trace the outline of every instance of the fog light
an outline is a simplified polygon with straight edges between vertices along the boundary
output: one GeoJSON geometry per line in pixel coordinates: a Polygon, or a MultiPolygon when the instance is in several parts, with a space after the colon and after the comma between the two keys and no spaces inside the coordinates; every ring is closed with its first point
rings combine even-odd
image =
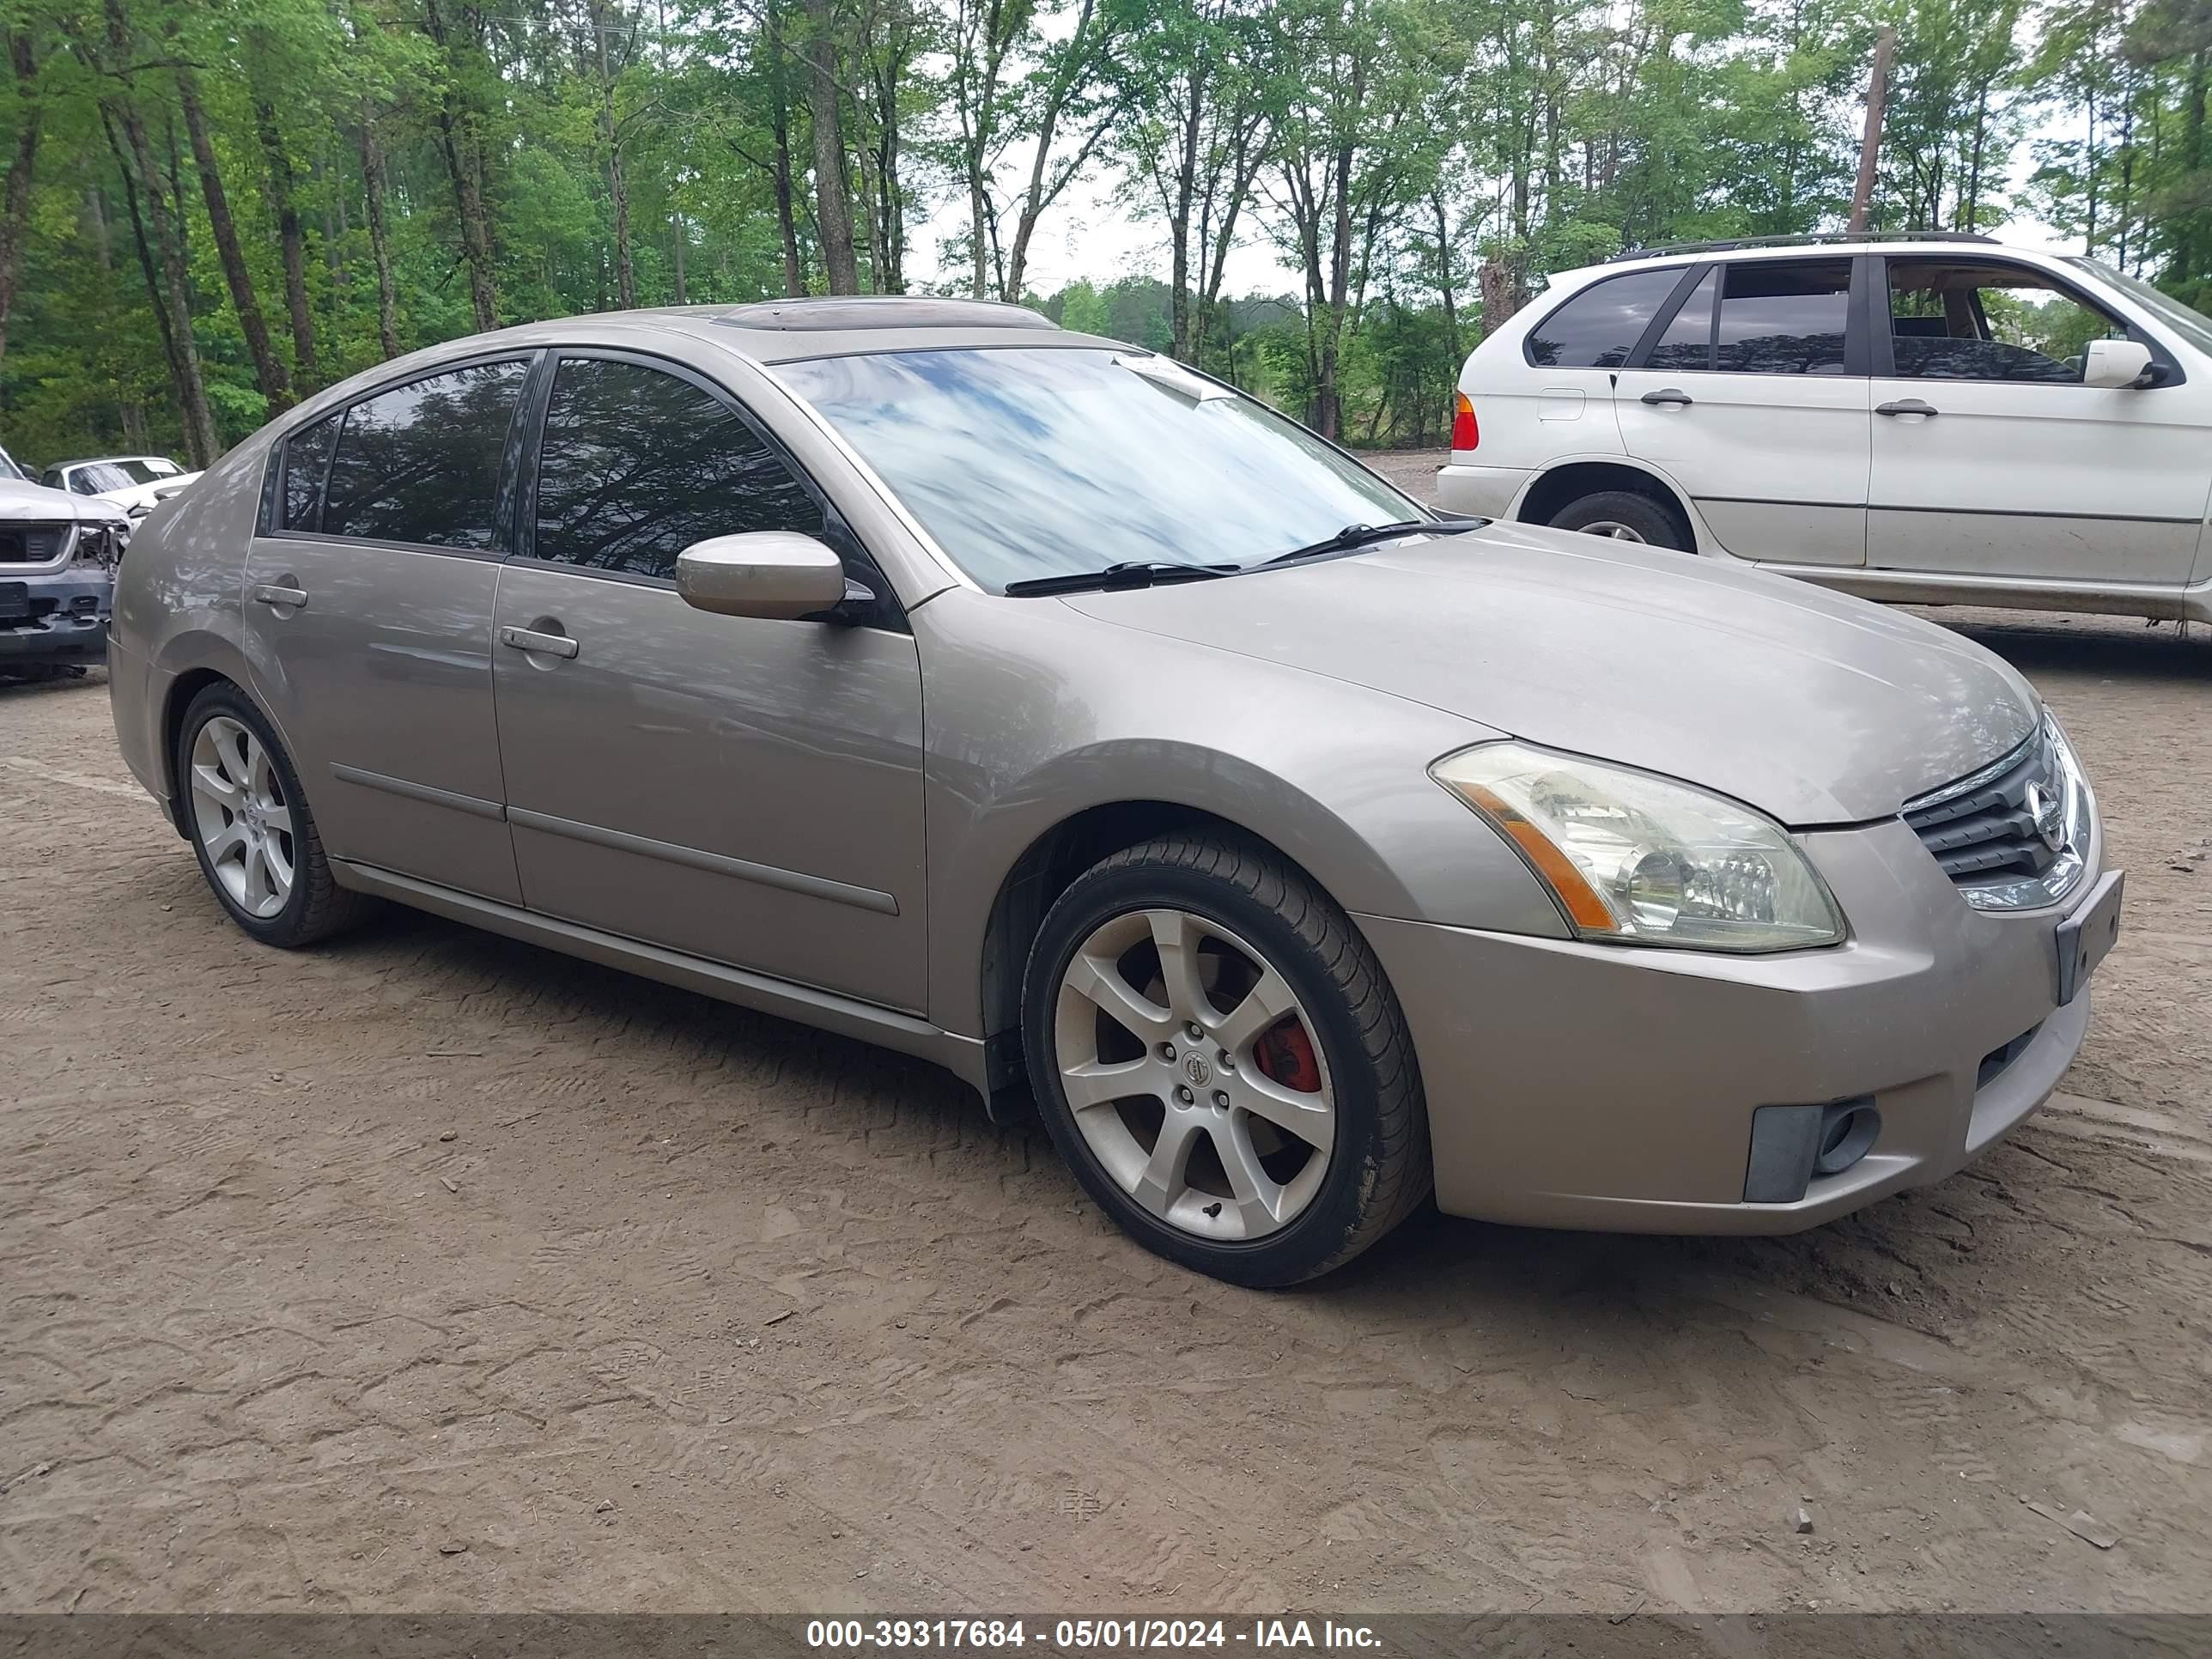
{"type": "Polygon", "coordinates": [[[1850,1170],[1872,1149],[1881,1132],[1881,1116],[1871,1097],[1860,1097],[1826,1105],[1766,1106],[1754,1110],[1743,1201],[1759,1203],[1796,1203],[1803,1198],[1814,1176],[1834,1176],[1850,1170]]]}

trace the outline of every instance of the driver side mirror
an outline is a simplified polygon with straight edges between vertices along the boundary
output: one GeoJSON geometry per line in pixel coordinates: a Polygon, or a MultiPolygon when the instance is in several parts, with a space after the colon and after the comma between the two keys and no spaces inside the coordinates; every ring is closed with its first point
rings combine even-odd
{"type": "Polygon", "coordinates": [[[801,618],[831,611],[847,599],[847,584],[842,559],[832,549],[813,537],[790,532],[756,532],[713,538],[687,547],[678,557],[674,578],[679,595],[694,608],[723,615],[777,619],[801,618]]]}
{"type": "Polygon", "coordinates": [[[2146,387],[2158,383],[2152,376],[2153,361],[2149,348],[2139,342],[2122,339],[2100,339],[2088,342],[2085,349],[2082,385],[2091,387],[2107,388],[2146,387]]]}

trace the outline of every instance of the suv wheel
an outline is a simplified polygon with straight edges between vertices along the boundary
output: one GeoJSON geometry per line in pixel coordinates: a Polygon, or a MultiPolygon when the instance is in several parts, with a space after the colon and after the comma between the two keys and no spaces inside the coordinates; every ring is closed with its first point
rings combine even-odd
{"type": "Polygon", "coordinates": [[[1344,1262],[1382,1237],[1427,1195],[1431,1176],[1424,1101],[1408,1031],[1380,968],[1342,910],[1279,859],[1237,840],[1165,837],[1110,856],[1079,878],[1050,908],[1032,951],[1024,982],[1023,1037],[1042,1121],[1085,1189],[1124,1229],[1157,1253],[1218,1278],[1255,1287],[1294,1284],[1344,1262]]]}
{"type": "Polygon", "coordinates": [[[315,942],[356,923],[369,907],[368,898],[337,886],[293,766],[261,713],[237,687],[225,684],[206,687],[189,704],[179,732],[174,771],[185,793],[185,818],[203,875],[227,912],[243,931],[263,943],[289,948],[315,942]]]}
{"type": "Polygon", "coordinates": [[[1587,495],[1568,504],[1548,520],[1553,527],[1680,550],[1688,550],[1689,543],[1680,523],[1664,507],[1645,495],[1627,490],[1607,490],[1587,495]]]}

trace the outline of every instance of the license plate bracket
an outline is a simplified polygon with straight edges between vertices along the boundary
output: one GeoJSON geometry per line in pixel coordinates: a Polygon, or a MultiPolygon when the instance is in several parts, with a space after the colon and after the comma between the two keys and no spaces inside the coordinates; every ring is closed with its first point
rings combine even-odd
{"type": "Polygon", "coordinates": [[[2113,870],[2104,876],[2085,902],[2055,930],[2058,1003],[2062,1007],[2070,1003],[2117,940],[2121,916],[2125,872],[2113,870]]]}

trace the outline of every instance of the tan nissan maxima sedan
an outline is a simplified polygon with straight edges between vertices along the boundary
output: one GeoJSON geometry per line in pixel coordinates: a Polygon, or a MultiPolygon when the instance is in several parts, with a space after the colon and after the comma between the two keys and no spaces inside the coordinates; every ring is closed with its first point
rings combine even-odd
{"type": "Polygon", "coordinates": [[[1159,356],[982,304],[883,298],[643,313],[533,325],[417,353],[330,390],[240,447],[145,522],[121,568],[111,663],[122,751],[195,851],[217,902],[255,939],[294,947],[335,933],[380,896],[935,1060],[1000,1101],[1029,1095],[1087,1192],[1152,1249],[1225,1279],[1278,1285],[1344,1262],[1433,1192],[1448,1212],[1540,1224],[1672,1231],[1795,1231],[1953,1170],[2046,1097],[2080,1045],[2120,904],[2088,785],[2063,733],[2022,679],[1986,651],[1923,623],[1759,572],[1561,532],[1437,517],[1290,421],[1159,356]]]}

